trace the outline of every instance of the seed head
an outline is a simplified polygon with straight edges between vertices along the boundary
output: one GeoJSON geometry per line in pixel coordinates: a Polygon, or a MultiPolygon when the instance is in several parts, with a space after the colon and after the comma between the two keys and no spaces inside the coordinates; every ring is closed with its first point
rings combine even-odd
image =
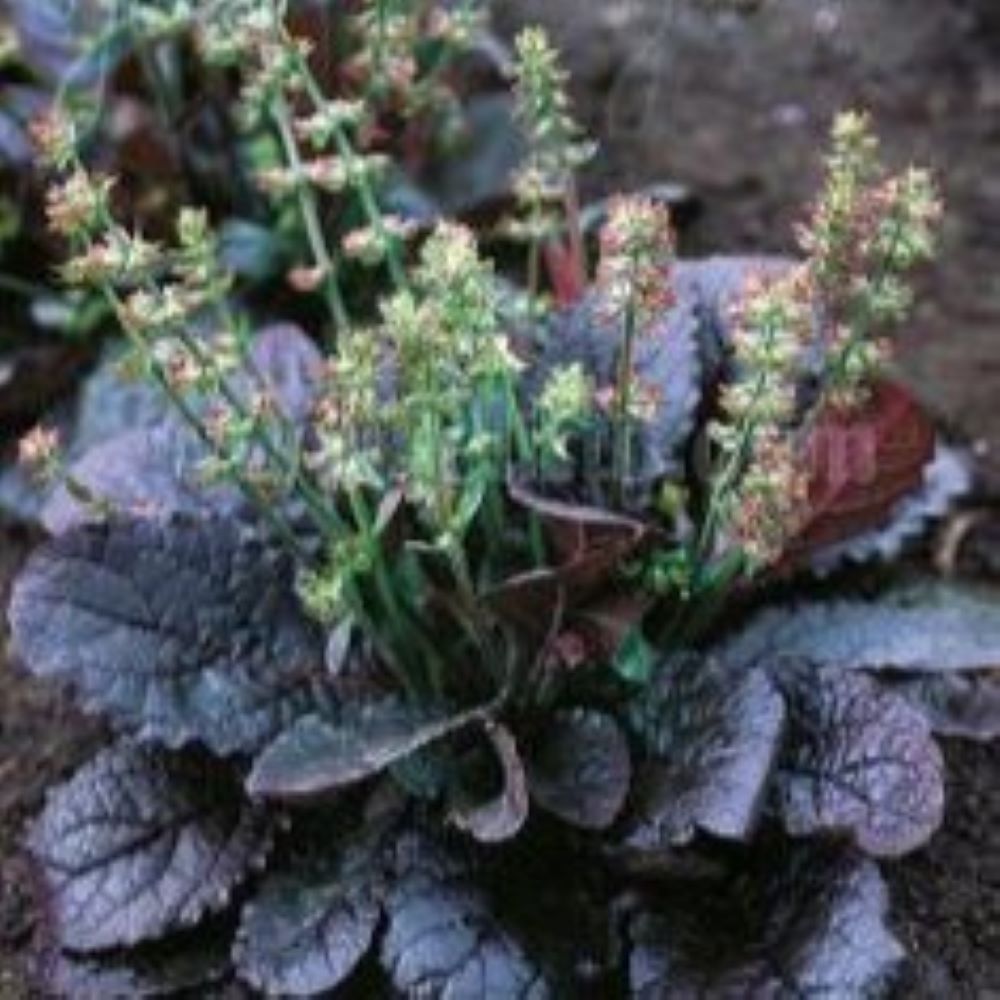
{"type": "Polygon", "coordinates": [[[664,206],[643,198],[619,198],[612,204],[607,222],[601,234],[601,254],[596,283],[602,298],[602,311],[612,319],[620,319],[631,311],[640,328],[645,328],[665,311],[674,301],[671,274],[674,258],[674,239],[669,212],[664,206]]]}

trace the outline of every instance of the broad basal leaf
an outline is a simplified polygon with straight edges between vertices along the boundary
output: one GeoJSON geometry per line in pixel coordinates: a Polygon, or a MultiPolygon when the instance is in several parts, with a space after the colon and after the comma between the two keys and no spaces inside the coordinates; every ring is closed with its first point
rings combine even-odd
{"type": "Polygon", "coordinates": [[[336,988],[350,975],[371,946],[381,912],[378,901],[380,872],[368,851],[356,851],[342,856],[335,865],[301,864],[292,871],[268,877],[244,909],[233,957],[240,976],[268,996],[318,996],[336,988]]]}
{"type": "Polygon", "coordinates": [[[143,737],[176,746],[198,740],[220,754],[255,750],[289,720],[312,704],[312,686],[322,672],[322,638],[302,614],[292,589],[291,568],[283,557],[240,535],[238,525],[224,520],[191,522],[178,519],[167,522],[129,521],[79,528],[52,541],[36,553],[14,586],[10,617],[16,651],[36,674],[72,681],[87,704],[143,737]]]}
{"type": "Polygon", "coordinates": [[[442,212],[447,215],[486,211],[510,200],[512,174],[521,163],[525,152],[524,141],[514,119],[512,98],[506,92],[479,96],[466,103],[463,127],[452,155],[443,161],[436,160],[421,181],[442,212]]]}
{"type": "Polygon", "coordinates": [[[96,0],[9,0],[6,6],[11,23],[17,33],[20,55],[33,71],[44,77],[50,82],[68,87],[90,86],[98,82],[101,76],[112,71],[122,49],[121,43],[126,35],[124,21],[120,21],[120,30],[115,34],[110,8],[96,0]]]}
{"type": "Polygon", "coordinates": [[[461,801],[453,804],[450,817],[455,826],[467,832],[482,843],[495,843],[510,839],[520,831],[529,814],[529,801],[526,775],[517,744],[511,732],[504,726],[494,723],[487,726],[486,733],[500,766],[501,784],[498,794],[487,800],[473,802],[461,801]]]}
{"type": "MultiPolygon", "coordinates": [[[[82,388],[67,448],[69,470],[73,479],[87,487],[99,504],[90,507],[64,486],[57,487],[42,508],[42,521],[50,532],[59,533],[82,523],[104,519],[109,511],[138,516],[160,516],[177,512],[230,514],[247,503],[235,485],[208,485],[200,473],[210,451],[172,408],[162,392],[148,381],[124,378],[121,370],[126,357],[118,346],[108,351],[82,388]]],[[[319,350],[299,328],[290,324],[275,324],[255,333],[242,368],[230,377],[232,390],[245,401],[264,393],[287,420],[274,421],[269,433],[285,447],[298,447],[294,440],[300,433],[314,405],[324,363],[319,350]]],[[[190,399],[193,409],[204,410],[206,400],[190,399]]],[[[258,450],[252,461],[265,462],[258,450]]]]}
{"type": "Polygon", "coordinates": [[[465,1000],[492,997],[508,1000],[542,1000],[552,994],[541,971],[492,913],[488,900],[475,889],[470,868],[443,853],[434,843],[419,837],[402,846],[400,854],[405,860],[392,883],[386,902],[388,925],[381,952],[382,963],[399,995],[437,1000],[465,1000]]]}
{"type": "Polygon", "coordinates": [[[880,997],[903,959],[903,949],[887,927],[888,894],[874,863],[830,848],[799,847],[783,859],[772,850],[752,870],[738,880],[670,896],[654,910],[637,913],[628,926],[630,995],[637,998],[832,998],[880,997]]]}
{"type": "Polygon", "coordinates": [[[482,715],[480,711],[446,715],[411,707],[397,700],[384,701],[353,707],[339,719],[327,719],[317,715],[304,716],[276,738],[258,757],[247,780],[248,791],[255,797],[291,800],[323,795],[373,776],[435,742],[465,727],[482,715]]]}
{"type": "Polygon", "coordinates": [[[166,422],[158,427],[128,431],[90,449],[82,459],[70,467],[74,488],[58,485],[41,510],[41,522],[51,534],[61,534],[81,525],[105,520],[111,515],[162,518],[175,514],[187,514],[196,516],[233,515],[245,504],[241,495],[232,484],[208,484],[199,472],[207,451],[192,433],[175,424],[166,422]],[[88,495],[82,495],[76,486],[83,486],[88,495]]]}
{"type": "Polygon", "coordinates": [[[793,259],[775,256],[739,256],[719,255],[701,259],[677,261],[674,268],[674,285],[677,299],[693,312],[697,320],[697,330],[702,362],[707,372],[706,382],[713,384],[722,374],[732,338],[731,308],[751,276],[778,277],[790,270],[796,263],[793,259]]]}
{"type": "Polygon", "coordinates": [[[944,801],[942,759],[923,714],[864,674],[824,670],[805,663],[781,672],[780,683],[789,704],[790,733],[777,781],[779,807],[787,829],[794,837],[825,833],[849,834],[863,851],[878,857],[897,857],[924,844],[941,824],[944,801]]]}
{"type": "Polygon", "coordinates": [[[122,744],[103,751],[68,783],[53,791],[30,836],[30,848],[40,864],[50,893],[52,917],[60,944],[75,951],[92,952],[151,940],[198,922],[205,914],[226,908],[232,892],[263,859],[270,847],[270,828],[263,816],[242,801],[238,789],[219,768],[196,757],[165,756],[150,748],[122,744]]]}
{"type": "Polygon", "coordinates": [[[845,669],[895,668],[911,671],[956,671],[1000,665],[1000,602],[992,591],[943,583],[933,583],[892,590],[875,601],[839,601],[809,602],[764,611],[724,647],[723,654],[735,664],[769,663],[780,657],[806,658],[820,665],[845,669]]]}
{"type": "Polygon", "coordinates": [[[766,674],[760,669],[734,669],[699,656],[678,657],[662,666],[655,682],[638,696],[632,713],[650,754],[637,770],[625,845],[638,850],[657,850],[689,842],[698,830],[729,839],[746,839],[754,828],[780,747],[785,718],[785,703],[766,674]]]}
{"type": "Polygon", "coordinates": [[[934,458],[936,439],[934,426],[905,388],[885,381],[877,386],[870,401],[859,411],[846,414],[835,411],[821,416],[812,432],[808,446],[809,482],[808,517],[786,551],[790,562],[806,561],[811,553],[887,523],[902,499],[922,486],[925,468],[934,458]]]}
{"type": "Polygon", "coordinates": [[[875,559],[890,561],[898,556],[906,544],[926,532],[931,522],[944,516],[958,499],[970,490],[972,474],[968,457],[956,449],[938,444],[933,459],[924,469],[922,485],[897,503],[884,526],[822,548],[811,554],[808,560],[810,571],[824,576],[846,563],[860,563],[875,559]]]}
{"type": "Polygon", "coordinates": [[[251,391],[263,388],[271,395],[280,410],[294,426],[301,427],[309,416],[315,403],[325,368],[323,354],[299,327],[288,323],[266,326],[255,334],[250,351],[249,372],[245,382],[251,391]]]}
{"type": "Polygon", "coordinates": [[[582,591],[607,583],[609,577],[621,562],[635,551],[651,535],[651,528],[643,521],[602,508],[566,502],[543,496],[517,483],[511,483],[509,489],[512,500],[539,519],[545,530],[551,546],[554,566],[561,571],[560,580],[566,588],[582,591]]]}
{"type": "Polygon", "coordinates": [[[631,764],[628,744],[618,724],[609,716],[590,710],[579,709],[554,713],[535,743],[527,760],[530,795],[540,806],[569,823],[586,828],[598,830],[610,826],[620,812],[628,793],[631,776],[631,764]]]}

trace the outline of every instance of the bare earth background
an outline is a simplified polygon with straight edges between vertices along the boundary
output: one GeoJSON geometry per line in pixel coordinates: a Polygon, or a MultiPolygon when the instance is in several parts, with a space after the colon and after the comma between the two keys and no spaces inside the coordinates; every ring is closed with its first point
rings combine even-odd
{"type": "MultiPolygon", "coordinates": [[[[682,181],[700,198],[703,213],[683,237],[684,254],[792,249],[791,229],[819,178],[821,152],[831,114],[844,106],[865,106],[875,114],[890,160],[935,166],[944,185],[949,212],[942,253],[924,279],[920,309],[903,338],[902,368],[925,400],[956,432],[980,445],[985,484],[1000,499],[1000,0],[763,0],[757,13],[747,16],[708,11],[713,0],[497,0],[496,25],[506,35],[527,21],[544,21],[565,51],[582,120],[602,144],[602,154],[585,182],[590,195],[662,181],[682,181]]],[[[890,871],[898,930],[917,958],[899,996],[980,1000],[1000,997],[1000,747],[950,746],[949,820],[929,848],[890,871]]],[[[14,673],[0,656],[0,863],[0,926],[0,1000],[28,997],[14,968],[34,919],[22,867],[13,853],[24,819],[38,808],[46,785],[68,773],[100,733],[80,720],[64,701],[14,673]]],[[[7,580],[31,540],[5,530],[0,538],[0,608],[7,580]]],[[[986,534],[983,567],[1000,577],[1000,536],[986,534]]]]}

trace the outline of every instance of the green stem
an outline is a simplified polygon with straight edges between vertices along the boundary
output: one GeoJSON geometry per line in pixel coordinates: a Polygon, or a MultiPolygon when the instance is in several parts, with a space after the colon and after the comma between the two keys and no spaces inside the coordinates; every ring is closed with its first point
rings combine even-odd
{"type": "Polygon", "coordinates": [[[613,488],[616,501],[620,506],[625,500],[627,482],[631,474],[632,459],[631,452],[631,397],[634,363],[634,349],[636,333],[636,317],[634,305],[630,303],[626,309],[623,327],[623,342],[619,362],[613,452],[613,488]]]}
{"type": "MultiPolygon", "coordinates": [[[[383,214],[379,207],[372,187],[363,169],[358,169],[361,158],[355,149],[344,127],[338,123],[333,130],[333,136],[337,151],[348,171],[357,178],[355,185],[367,222],[374,230],[380,241],[386,248],[386,260],[391,279],[398,291],[408,288],[409,283],[396,238],[387,232],[383,214]]],[[[317,112],[328,108],[329,103],[313,73],[308,61],[294,45],[289,45],[289,51],[305,84],[307,94],[317,112]]]]}
{"type": "Polygon", "coordinates": [[[350,329],[350,320],[338,279],[338,270],[324,235],[316,195],[304,176],[302,159],[291,123],[287,105],[283,99],[273,101],[271,112],[278,130],[288,163],[296,176],[297,192],[300,210],[315,263],[322,271],[324,296],[336,333],[350,329]]]}
{"type": "Polygon", "coordinates": [[[528,251],[527,277],[529,301],[533,310],[541,292],[541,243],[537,236],[532,235],[529,242],[528,251]]]}
{"type": "Polygon", "coordinates": [[[447,667],[430,641],[424,634],[419,624],[412,622],[410,616],[400,603],[387,567],[381,545],[374,531],[374,519],[358,489],[348,489],[348,499],[352,513],[359,527],[373,547],[373,577],[379,597],[389,617],[401,649],[411,650],[415,646],[424,657],[429,671],[430,687],[435,697],[443,697],[445,690],[444,681],[447,667]]]}
{"type": "MultiPolygon", "coordinates": [[[[176,390],[162,366],[155,356],[148,341],[138,331],[122,323],[125,334],[140,353],[152,374],[155,381],[185,422],[212,454],[225,463],[226,457],[217,446],[196,413],[184,397],[176,390]]],[[[310,557],[272,501],[254,482],[233,470],[230,475],[252,504],[262,515],[300,564],[308,564],[310,557]]],[[[122,303],[112,287],[106,283],[101,283],[100,289],[110,308],[119,316],[122,303]]]]}

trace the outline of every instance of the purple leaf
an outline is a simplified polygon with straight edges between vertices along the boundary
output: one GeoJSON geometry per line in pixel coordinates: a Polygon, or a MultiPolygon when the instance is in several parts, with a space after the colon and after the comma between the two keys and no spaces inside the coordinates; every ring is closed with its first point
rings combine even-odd
{"type": "Polygon", "coordinates": [[[57,535],[84,524],[105,520],[109,512],[130,517],[151,517],[163,519],[177,513],[197,516],[232,515],[240,510],[244,500],[231,484],[206,484],[199,475],[199,467],[207,452],[193,434],[167,421],[158,427],[128,431],[92,448],[70,469],[74,480],[89,491],[95,504],[85,502],[65,484],[58,485],[41,511],[41,521],[49,532],[57,535]]]}
{"type": "Polygon", "coordinates": [[[757,871],[752,870],[739,879],[673,896],[673,905],[635,914],[628,925],[630,995],[634,997],[721,998],[880,997],[903,959],[903,950],[886,925],[888,895],[875,864],[837,850],[798,847],[779,866],[774,851],[768,851],[757,871]]]}
{"type": "Polygon", "coordinates": [[[886,672],[879,675],[880,679],[925,715],[934,733],[939,735],[983,741],[988,741],[1000,738],[1000,667],[978,671],[961,671],[950,673],[911,673],[886,672]]]}
{"type": "Polygon", "coordinates": [[[979,669],[1000,664],[1000,604],[994,591],[934,582],[893,590],[872,601],[841,600],[810,602],[765,610],[723,647],[722,654],[734,664],[773,664],[778,658],[807,659],[821,666],[845,670],[886,669],[928,672],[979,669]]]}
{"type": "Polygon", "coordinates": [[[839,672],[803,663],[782,672],[779,681],[788,702],[790,725],[789,743],[778,775],[778,797],[783,820],[791,835],[849,834],[863,851],[877,857],[898,857],[924,844],[941,824],[944,803],[943,762],[924,716],[904,700],[864,674],[839,672]]]}
{"type": "Polygon", "coordinates": [[[380,874],[375,868],[375,861],[367,851],[349,852],[334,865],[301,864],[293,871],[270,876],[245,906],[234,950],[234,962],[241,977],[268,996],[316,996],[338,987],[351,974],[371,946],[382,911],[374,891],[380,874]]]}
{"type": "Polygon", "coordinates": [[[486,899],[471,884],[469,867],[444,854],[438,846],[422,837],[406,837],[398,852],[402,862],[386,899],[388,926],[381,948],[381,961],[399,995],[453,1000],[494,997],[510,1000],[542,1000],[551,994],[546,980],[521,947],[499,924],[486,899]]]}
{"type": "MultiPolygon", "coordinates": [[[[635,370],[640,383],[651,391],[655,399],[651,418],[636,423],[635,467],[633,477],[637,500],[642,500],[660,478],[680,471],[680,453],[691,434],[701,396],[701,369],[697,317],[689,301],[680,300],[637,342],[635,370]]],[[[599,315],[596,298],[592,296],[556,318],[544,355],[527,378],[529,396],[534,397],[554,370],[576,364],[601,388],[615,384],[621,332],[599,315]]],[[[589,497],[602,499],[608,473],[602,461],[599,467],[585,470],[589,497]]],[[[606,426],[596,430],[601,442],[608,436],[606,426]]]]}
{"type": "Polygon", "coordinates": [[[154,940],[198,922],[204,915],[227,908],[232,891],[262,862],[270,847],[270,826],[260,813],[245,804],[224,770],[196,758],[165,756],[149,748],[123,744],[105,750],[64,785],[53,790],[31,834],[29,846],[42,867],[50,898],[52,917],[61,946],[77,951],[92,952],[154,940]]]}
{"type": "Polygon", "coordinates": [[[394,699],[355,707],[340,720],[329,720],[316,715],[304,716],[275,738],[258,757],[247,780],[247,789],[252,796],[280,800],[300,800],[325,795],[373,776],[424,748],[456,732],[482,716],[480,709],[456,715],[444,715],[409,706],[394,699]]]}
{"type": "Polygon", "coordinates": [[[464,803],[453,806],[450,817],[454,825],[484,843],[497,843],[515,837],[523,826],[529,814],[529,801],[526,775],[515,739],[507,728],[499,724],[490,724],[486,731],[502,770],[502,786],[499,793],[488,801],[471,804],[464,803]]]}
{"type": "Polygon", "coordinates": [[[17,652],[35,674],[72,681],[87,704],[144,738],[176,746],[199,740],[219,754],[254,751],[313,703],[312,688],[323,671],[322,637],[303,614],[294,595],[289,561],[253,540],[244,538],[232,521],[127,521],[77,529],[54,540],[36,552],[15,584],[9,616],[17,652]]]}
{"type": "MultiPolygon", "coordinates": [[[[300,328],[292,324],[283,323],[264,327],[255,335],[250,352],[252,369],[273,396],[282,413],[296,426],[301,426],[310,415],[316,400],[325,369],[324,357],[317,347],[300,328]]],[[[259,387],[252,378],[249,385],[259,387]]]]}
{"type": "Polygon", "coordinates": [[[698,656],[679,657],[662,668],[654,685],[642,691],[633,710],[650,754],[639,769],[634,786],[626,845],[636,850],[660,850],[690,842],[698,830],[723,838],[745,840],[753,833],[781,743],[785,718],[784,701],[763,670],[746,669],[736,670],[698,656]]]}
{"type": "Polygon", "coordinates": [[[110,16],[104,5],[96,0],[8,0],[10,20],[18,35],[20,55],[32,69],[54,83],[70,86],[88,86],[95,83],[99,75],[111,71],[113,54],[107,44],[98,46],[95,41],[102,32],[112,27],[110,16]]]}
{"type": "Polygon", "coordinates": [[[529,791],[537,804],[567,822],[588,829],[599,830],[610,826],[621,810],[628,792],[631,778],[631,764],[628,744],[618,724],[606,714],[582,709],[554,713],[531,750],[528,760],[529,791]]]}
{"type": "Polygon", "coordinates": [[[751,276],[778,277],[789,271],[796,263],[793,259],[775,256],[734,256],[721,255],[695,260],[678,261],[673,272],[678,301],[693,311],[698,321],[698,334],[703,360],[710,376],[709,381],[715,381],[722,371],[731,341],[731,326],[729,312],[751,276]]]}

